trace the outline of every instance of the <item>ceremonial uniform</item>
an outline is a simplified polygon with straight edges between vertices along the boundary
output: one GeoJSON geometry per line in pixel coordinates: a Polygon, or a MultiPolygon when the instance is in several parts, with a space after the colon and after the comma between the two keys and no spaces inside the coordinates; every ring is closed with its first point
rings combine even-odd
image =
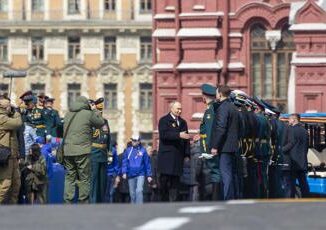
{"type": "MultiPolygon", "coordinates": [[[[256,142],[256,154],[255,156],[257,161],[258,179],[258,198],[268,198],[268,174],[267,174],[271,153],[270,143],[271,139],[271,127],[269,122],[267,118],[260,112],[256,114],[258,124],[258,130],[256,139],[255,144],[256,142]]],[[[254,100],[260,108],[264,109],[264,106],[261,101],[256,97],[254,100]]]]}
{"type": "MultiPolygon", "coordinates": [[[[210,145],[212,131],[216,116],[216,109],[218,108],[218,104],[215,100],[216,94],[216,87],[208,84],[203,84],[201,88],[203,94],[208,96],[214,98],[213,101],[209,102],[206,109],[200,125],[200,148],[202,154],[211,154],[210,150],[211,144],[210,145]]],[[[213,183],[213,200],[217,200],[218,198],[219,183],[221,182],[221,175],[219,169],[219,156],[214,156],[211,158],[205,159],[204,162],[209,170],[210,172],[210,179],[209,183],[213,183]]]]}
{"type": "MultiPolygon", "coordinates": [[[[100,129],[93,128],[93,136],[91,154],[91,182],[90,203],[99,203],[105,201],[105,195],[107,183],[107,176],[106,174],[108,158],[108,153],[110,150],[110,140],[111,142],[110,131],[108,122],[105,118],[105,123],[100,129]]],[[[95,103],[98,109],[103,109],[97,105],[103,103],[103,100],[97,100],[95,103]]]]}
{"type": "MultiPolygon", "coordinates": [[[[58,111],[50,107],[47,107],[43,109],[43,113],[44,121],[46,128],[46,133],[47,135],[51,135],[53,137],[57,137],[57,129],[62,126],[62,124],[58,111]]],[[[50,98],[45,101],[47,102],[52,102],[55,100],[51,98],[50,98]]]]}
{"type": "Polygon", "coordinates": [[[39,108],[34,108],[30,110],[27,110],[26,121],[27,122],[31,124],[36,128],[36,132],[37,136],[44,137],[46,134],[46,129],[45,122],[43,114],[43,110],[39,108]]]}
{"type": "Polygon", "coordinates": [[[32,103],[34,107],[30,108],[23,109],[22,114],[23,121],[29,123],[35,127],[37,136],[44,137],[45,137],[46,133],[46,129],[44,121],[43,112],[43,108],[40,108],[36,107],[37,102],[37,98],[33,95],[32,91],[27,91],[19,98],[24,101],[27,107],[32,103]]]}

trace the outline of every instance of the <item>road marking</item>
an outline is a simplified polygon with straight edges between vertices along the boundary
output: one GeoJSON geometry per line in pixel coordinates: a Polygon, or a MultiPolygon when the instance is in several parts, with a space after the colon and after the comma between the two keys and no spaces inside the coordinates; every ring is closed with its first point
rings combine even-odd
{"type": "Polygon", "coordinates": [[[229,200],[231,201],[227,201],[226,204],[233,204],[231,205],[236,204],[254,204],[257,202],[254,200],[229,200]]]}
{"type": "Polygon", "coordinates": [[[210,213],[217,210],[222,210],[225,208],[221,206],[200,206],[198,207],[184,207],[180,209],[179,208],[179,213],[210,213]]]}
{"type": "Polygon", "coordinates": [[[190,222],[190,218],[186,217],[166,217],[162,218],[157,218],[149,221],[143,225],[135,228],[135,230],[172,230],[176,229],[189,222],[190,222]]]}

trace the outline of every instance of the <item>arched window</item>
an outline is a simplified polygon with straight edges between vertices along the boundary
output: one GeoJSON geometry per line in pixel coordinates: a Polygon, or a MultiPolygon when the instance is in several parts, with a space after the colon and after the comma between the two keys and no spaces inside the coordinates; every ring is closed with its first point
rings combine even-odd
{"type": "Polygon", "coordinates": [[[266,30],[261,24],[255,24],[251,29],[250,33],[251,43],[250,41],[251,53],[251,68],[252,94],[260,97],[272,103],[280,108],[283,112],[287,112],[287,99],[288,83],[290,72],[290,66],[292,54],[295,49],[292,34],[288,29],[288,25],[285,26],[282,31],[282,37],[274,51],[270,47],[270,45],[265,36],[266,30]]]}

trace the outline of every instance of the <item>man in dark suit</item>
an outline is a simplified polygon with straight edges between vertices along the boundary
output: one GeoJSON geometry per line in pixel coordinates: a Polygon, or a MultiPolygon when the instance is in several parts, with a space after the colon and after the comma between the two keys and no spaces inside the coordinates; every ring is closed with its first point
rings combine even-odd
{"type": "Polygon", "coordinates": [[[284,157],[288,159],[286,163],[289,163],[289,171],[284,171],[284,177],[286,193],[286,197],[295,197],[295,190],[296,180],[298,180],[300,189],[301,191],[302,197],[309,197],[309,187],[306,176],[308,168],[308,162],[307,157],[309,145],[308,138],[308,134],[306,130],[300,125],[300,114],[291,114],[289,118],[289,125],[285,142],[282,150],[284,154],[284,157]]]}
{"type": "Polygon", "coordinates": [[[216,119],[211,139],[211,154],[220,156],[220,160],[219,167],[221,172],[223,185],[224,200],[236,199],[235,193],[234,178],[236,176],[235,161],[235,155],[238,150],[239,146],[239,113],[236,108],[232,103],[229,98],[231,91],[228,86],[222,86],[217,89],[217,98],[220,102],[219,106],[216,113],[216,119]]]}
{"type": "Polygon", "coordinates": [[[159,140],[158,163],[158,172],[160,175],[159,180],[160,192],[162,201],[176,201],[178,196],[178,191],[180,176],[182,175],[183,165],[184,159],[189,160],[190,150],[190,144],[189,142],[190,136],[188,133],[188,129],[186,121],[180,117],[182,110],[181,104],[178,102],[172,102],[170,105],[170,113],[162,117],[159,121],[158,130],[159,128],[159,140]]]}

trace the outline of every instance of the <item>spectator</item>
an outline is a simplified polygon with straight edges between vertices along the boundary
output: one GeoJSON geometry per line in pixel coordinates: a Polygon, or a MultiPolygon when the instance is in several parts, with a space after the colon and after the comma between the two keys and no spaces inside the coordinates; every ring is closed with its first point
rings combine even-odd
{"type": "Polygon", "coordinates": [[[109,203],[113,203],[115,191],[117,186],[116,179],[119,173],[119,161],[117,151],[117,144],[116,142],[112,144],[111,153],[112,154],[109,158],[108,160],[107,175],[107,179],[106,196],[105,200],[109,203]]]}
{"type": "Polygon", "coordinates": [[[21,183],[20,178],[19,166],[18,162],[19,152],[19,148],[17,138],[17,131],[21,128],[22,124],[22,120],[20,114],[16,111],[12,107],[8,98],[0,98],[0,145],[5,148],[10,148],[11,154],[8,161],[2,162],[3,163],[0,167],[0,204],[6,203],[15,204],[18,202],[18,197],[21,183]]]}
{"type": "Polygon", "coordinates": [[[150,159],[145,148],[141,145],[139,136],[134,136],[131,138],[132,146],[127,148],[124,152],[122,164],[122,174],[124,179],[128,178],[129,188],[131,203],[135,203],[138,204],[143,203],[143,191],[145,176],[150,184],[152,180],[151,175],[152,175],[151,170],[150,159]]]}
{"type": "Polygon", "coordinates": [[[73,103],[69,111],[66,115],[64,121],[64,136],[66,136],[64,143],[64,160],[63,164],[66,169],[65,184],[65,190],[64,199],[66,203],[73,203],[75,195],[76,185],[78,180],[78,203],[89,203],[90,185],[90,157],[92,141],[92,127],[101,128],[105,122],[101,115],[96,109],[95,105],[90,106],[87,98],[82,96],[81,96],[73,103]]]}
{"type": "Polygon", "coordinates": [[[286,138],[285,143],[282,149],[287,160],[286,163],[289,163],[289,170],[283,171],[284,175],[285,185],[285,193],[287,198],[295,198],[295,189],[296,181],[298,181],[302,196],[302,197],[307,198],[309,195],[309,187],[306,176],[308,168],[308,162],[307,158],[308,150],[308,134],[306,130],[300,125],[300,114],[290,114],[289,121],[288,134],[286,138]]]}
{"type": "Polygon", "coordinates": [[[151,160],[152,177],[152,181],[150,184],[151,195],[150,200],[152,202],[156,202],[160,201],[158,186],[158,177],[159,177],[158,173],[157,164],[158,164],[157,159],[157,150],[153,150],[152,147],[149,147],[147,151],[151,160]]]}
{"type": "Polygon", "coordinates": [[[33,204],[37,203],[38,204],[43,204],[47,203],[47,182],[46,162],[44,158],[41,153],[41,149],[39,145],[35,143],[31,147],[30,152],[26,165],[26,171],[25,185],[24,183],[26,194],[27,192],[27,197],[28,203],[33,204]]]}
{"type": "Polygon", "coordinates": [[[27,159],[27,157],[30,151],[31,146],[35,143],[38,137],[36,133],[36,130],[30,122],[25,122],[24,136],[25,150],[25,159],[27,159]]]}

